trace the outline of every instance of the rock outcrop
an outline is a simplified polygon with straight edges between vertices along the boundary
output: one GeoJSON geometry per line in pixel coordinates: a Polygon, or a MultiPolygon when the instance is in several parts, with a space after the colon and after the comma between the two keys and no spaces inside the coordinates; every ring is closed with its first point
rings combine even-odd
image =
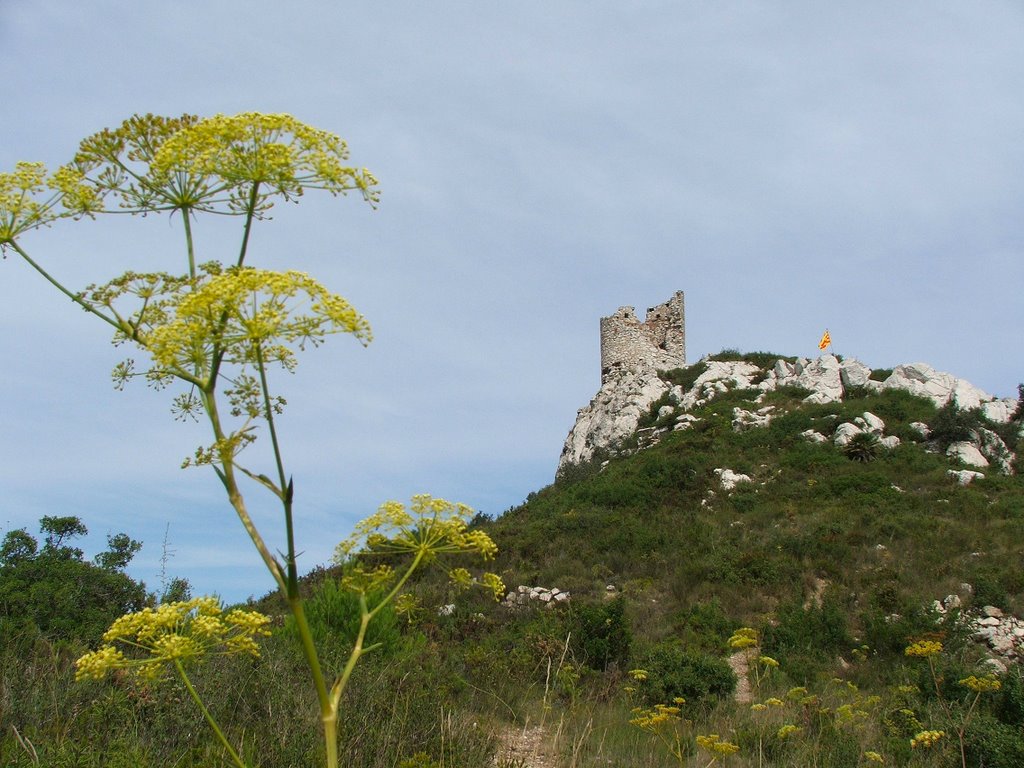
{"type": "MultiPolygon", "coordinates": [[[[601,388],[590,403],[578,412],[576,421],[565,442],[557,469],[559,474],[568,467],[593,460],[596,456],[620,454],[624,445],[646,447],[673,430],[686,429],[698,420],[690,411],[735,388],[767,393],[786,386],[807,390],[806,403],[828,403],[841,401],[851,390],[875,392],[894,389],[929,398],[939,407],[951,402],[963,409],[977,409],[993,423],[1009,423],[1018,406],[1017,399],[998,399],[962,379],[920,363],[896,366],[884,380],[872,379],[873,370],[856,359],[824,355],[815,359],[778,360],[767,370],[747,361],[701,360],[702,371],[687,388],[672,382],[670,377],[641,361],[634,370],[619,369],[606,372],[601,388]],[[665,402],[652,420],[657,424],[634,439],[639,425],[659,401],[665,402]]],[[[1004,473],[1011,473],[1014,456],[995,432],[981,429],[970,442],[950,446],[950,458],[972,468],[993,467],[1004,473]]],[[[870,432],[878,436],[883,447],[892,449],[900,442],[895,436],[883,436],[881,420],[867,412],[850,425],[840,425],[833,438],[839,446],[859,432],[870,432]]],[[[733,428],[739,431],[767,426],[776,414],[771,406],[733,410],[733,428]]],[[[923,440],[928,438],[927,425],[916,424],[923,440]]],[[[804,433],[807,439],[821,442],[819,436],[804,433]]]]}

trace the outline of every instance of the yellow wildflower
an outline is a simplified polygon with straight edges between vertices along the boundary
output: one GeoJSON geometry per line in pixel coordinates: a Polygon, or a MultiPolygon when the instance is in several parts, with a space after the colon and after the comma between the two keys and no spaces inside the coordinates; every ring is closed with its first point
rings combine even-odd
{"type": "Polygon", "coordinates": [[[982,678],[979,678],[973,675],[959,681],[960,684],[978,693],[995,691],[1001,689],[1001,681],[993,674],[989,674],[982,678]]]}
{"type": "MultiPolygon", "coordinates": [[[[339,564],[346,562],[358,552],[362,556],[386,555],[407,555],[415,557],[426,563],[450,556],[477,555],[487,561],[497,554],[497,547],[485,531],[470,530],[468,524],[474,512],[466,505],[453,503],[427,495],[416,495],[408,506],[395,501],[389,501],[382,505],[375,514],[357,524],[352,535],[337,546],[334,559],[339,564]]],[[[476,580],[462,567],[448,569],[449,576],[457,585],[464,586],[479,584],[492,592],[496,600],[500,600],[506,590],[498,574],[486,573],[476,580]]],[[[358,586],[350,583],[349,588],[358,586]]]]}
{"type": "Polygon", "coordinates": [[[916,657],[925,658],[935,656],[941,653],[943,649],[942,645],[939,641],[925,640],[918,640],[905,649],[905,655],[909,657],[916,657]]]}
{"type": "Polygon", "coordinates": [[[920,747],[929,748],[946,735],[945,731],[937,730],[926,730],[918,733],[911,741],[911,747],[914,748],[920,747]]]}
{"type": "Polygon", "coordinates": [[[739,750],[739,746],[722,740],[718,734],[711,734],[707,735],[697,735],[696,742],[699,747],[704,749],[716,757],[726,757],[733,754],[739,750]]]}
{"type": "Polygon", "coordinates": [[[269,618],[256,612],[235,609],[224,615],[216,598],[200,597],[187,601],[168,603],[119,617],[103,636],[104,646],[79,658],[76,663],[76,679],[102,679],[110,669],[134,669],[139,676],[149,678],[157,676],[166,663],[179,663],[208,654],[228,655],[242,653],[258,656],[259,650],[255,638],[269,635],[269,618]],[[128,658],[118,645],[133,652],[128,658]]]}
{"type": "Polygon", "coordinates": [[[756,630],[748,627],[744,627],[739,629],[729,638],[728,643],[729,647],[738,650],[756,646],[758,642],[756,630]]]}
{"type": "Polygon", "coordinates": [[[802,730],[801,728],[792,724],[785,724],[777,732],[777,738],[781,740],[786,738],[802,730]]]}

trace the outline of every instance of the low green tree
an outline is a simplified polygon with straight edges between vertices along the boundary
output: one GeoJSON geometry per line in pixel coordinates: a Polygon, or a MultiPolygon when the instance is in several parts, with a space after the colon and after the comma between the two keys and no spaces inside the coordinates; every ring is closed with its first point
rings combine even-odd
{"type": "Polygon", "coordinates": [[[142,544],[122,533],[108,537],[109,549],[96,555],[94,563],[85,560],[81,549],[70,543],[87,533],[86,527],[78,517],[43,517],[40,522],[40,530],[45,536],[45,544],[40,548],[36,538],[23,529],[8,531],[0,545],[0,623],[11,629],[34,629],[53,639],[96,642],[112,621],[126,612],[140,610],[153,600],[143,584],[132,579],[123,571],[142,544]]]}

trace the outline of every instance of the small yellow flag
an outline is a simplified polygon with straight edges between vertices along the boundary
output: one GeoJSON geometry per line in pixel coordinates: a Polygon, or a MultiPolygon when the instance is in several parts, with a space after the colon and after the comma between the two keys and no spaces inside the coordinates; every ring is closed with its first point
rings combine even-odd
{"type": "Polygon", "coordinates": [[[831,340],[830,335],[828,330],[826,330],[820,340],[819,345],[819,349],[824,350],[831,344],[831,340]]]}

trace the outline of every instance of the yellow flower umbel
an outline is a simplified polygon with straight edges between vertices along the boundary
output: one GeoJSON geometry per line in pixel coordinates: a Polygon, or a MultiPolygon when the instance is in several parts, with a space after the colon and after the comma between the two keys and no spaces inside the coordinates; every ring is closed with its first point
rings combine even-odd
{"type": "Polygon", "coordinates": [[[909,657],[928,658],[941,654],[943,647],[941,643],[937,641],[927,640],[918,640],[905,649],[905,655],[909,657]]]}
{"type": "Polygon", "coordinates": [[[657,704],[653,708],[645,709],[638,707],[632,710],[634,717],[628,722],[641,730],[653,734],[665,747],[681,767],[686,764],[686,756],[679,725],[682,721],[681,712],[681,705],[686,702],[681,698],[676,698],[673,705],[657,704]]]}
{"type": "Polygon", "coordinates": [[[718,734],[711,734],[707,735],[697,735],[696,740],[697,746],[711,754],[712,759],[710,764],[722,759],[726,758],[739,751],[739,746],[730,742],[722,740],[718,734]]]}
{"type": "Polygon", "coordinates": [[[207,655],[230,655],[242,653],[259,657],[257,638],[270,635],[269,618],[257,612],[234,609],[225,613],[215,598],[201,597],[186,601],[169,603],[119,617],[103,636],[104,646],[79,658],[76,663],[76,679],[102,679],[111,669],[130,669],[141,678],[151,679],[161,674],[168,665],[198,659],[207,655]]]}
{"type": "Polygon", "coordinates": [[[946,735],[945,731],[937,730],[926,730],[919,733],[911,739],[911,747],[915,749],[920,747],[929,748],[934,745],[946,735]]]}
{"type": "MultiPolygon", "coordinates": [[[[413,567],[445,560],[453,556],[476,555],[486,561],[497,555],[497,547],[485,531],[469,529],[468,524],[474,512],[468,506],[425,495],[416,495],[408,506],[392,500],[383,504],[374,515],[358,523],[352,535],[336,547],[335,563],[345,563],[358,553],[360,557],[404,555],[413,557],[413,567]]],[[[396,574],[387,565],[368,570],[364,565],[355,565],[347,579],[347,586],[356,591],[368,593],[389,583],[396,574]]],[[[478,584],[493,592],[495,600],[504,596],[504,584],[496,574],[486,573],[475,580],[464,567],[446,568],[453,583],[463,588],[478,584]]]]}
{"type": "Polygon", "coordinates": [[[246,766],[194,689],[185,670],[185,663],[209,655],[259,654],[256,638],[270,635],[268,617],[257,612],[234,609],[225,614],[217,598],[201,597],[185,601],[169,603],[125,615],[116,620],[103,636],[104,646],[79,658],[76,663],[76,680],[101,679],[111,670],[126,669],[134,671],[139,678],[150,679],[157,677],[169,666],[173,666],[210,726],[238,768],[246,766]]]}

